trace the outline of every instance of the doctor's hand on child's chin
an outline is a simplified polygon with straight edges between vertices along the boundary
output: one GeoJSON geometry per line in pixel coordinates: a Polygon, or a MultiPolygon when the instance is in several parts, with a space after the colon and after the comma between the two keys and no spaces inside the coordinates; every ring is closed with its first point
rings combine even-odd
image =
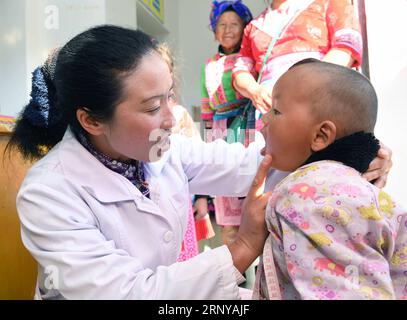
{"type": "Polygon", "coordinates": [[[381,142],[380,143],[381,148],[379,149],[377,157],[371,162],[369,166],[368,171],[363,174],[363,177],[372,183],[379,188],[383,188],[386,184],[389,172],[393,164],[392,161],[392,150],[381,142]]]}
{"type": "Polygon", "coordinates": [[[271,166],[271,155],[266,155],[262,161],[246,198],[243,204],[242,211],[242,217],[238,233],[236,239],[233,243],[228,245],[228,247],[232,255],[233,262],[236,268],[242,273],[246,270],[257,257],[261,254],[268,234],[265,222],[265,212],[268,201],[272,192],[264,193],[264,187],[266,178],[271,166]]]}

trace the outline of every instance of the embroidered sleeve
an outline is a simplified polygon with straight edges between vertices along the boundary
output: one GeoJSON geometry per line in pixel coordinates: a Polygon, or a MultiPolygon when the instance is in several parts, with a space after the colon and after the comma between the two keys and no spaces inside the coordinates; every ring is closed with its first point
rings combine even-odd
{"type": "Polygon", "coordinates": [[[252,25],[250,24],[245,28],[241,46],[241,48],[234,67],[232,73],[232,85],[237,75],[243,72],[253,74],[254,77],[257,78],[257,74],[255,70],[255,62],[252,51],[251,44],[251,37],[252,25]]]}
{"type": "Polygon", "coordinates": [[[206,86],[205,65],[205,63],[202,67],[201,76],[201,116],[202,120],[211,120],[213,119],[214,111],[211,107],[209,101],[209,97],[208,92],[206,86]]]}
{"type": "Polygon", "coordinates": [[[359,18],[356,15],[356,10],[349,0],[337,0],[335,1],[329,1],[326,18],[332,48],[341,49],[350,52],[355,61],[352,67],[356,67],[361,64],[363,49],[363,43],[360,28],[359,18]]]}
{"type": "MultiPolygon", "coordinates": [[[[317,167],[311,168],[315,173],[301,172],[290,176],[277,190],[276,199],[269,219],[271,230],[279,230],[281,240],[280,247],[282,252],[276,262],[288,279],[287,291],[294,291],[302,299],[393,299],[403,295],[396,290],[404,290],[401,283],[396,286],[393,279],[394,269],[391,265],[393,260],[400,268],[398,274],[400,282],[407,266],[402,252],[407,250],[404,230],[404,238],[397,236],[398,223],[392,224],[381,207],[386,201],[378,201],[372,190],[360,177],[347,176],[346,168],[339,168],[335,174],[344,175],[342,180],[324,173],[317,167]]],[[[392,221],[396,222],[396,213],[392,211],[392,221]]]]}

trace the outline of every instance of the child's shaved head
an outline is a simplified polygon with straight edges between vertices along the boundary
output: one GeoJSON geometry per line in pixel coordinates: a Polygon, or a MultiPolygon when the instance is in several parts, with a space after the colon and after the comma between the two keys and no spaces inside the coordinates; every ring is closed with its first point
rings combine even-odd
{"type": "Polygon", "coordinates": [[[291,73],[296,70],[295,76],[299,83],[306,81],[307,85],[306,90],[307,90],[306,97],[311,100],[311,104],[315,117],[320,120],[332,120],[336,125],[338,130],[337,135],[337,139],[360,131],[373,133],[376,121],[378,104],[376,92],[368,79],[360,73],[349,68],[330,63],[322,62],[315,59],[307,59],[297,63],[291,67],[287,73],[291,73]],[[307,81],[310,77],[316,78],[318,81],[307,81]]]}

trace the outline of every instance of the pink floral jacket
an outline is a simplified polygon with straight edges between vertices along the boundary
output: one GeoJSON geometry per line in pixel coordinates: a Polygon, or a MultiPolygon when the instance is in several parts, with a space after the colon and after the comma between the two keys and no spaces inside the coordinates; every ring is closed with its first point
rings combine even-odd
{"type": "MultiPolygon", "coordinates": [[[[357,171],[338,162],[330,161],[319,161],[302,167],[281,181],[276,187],[266,210],[266,222],[270,234],[266,242],[265,249],[269,249],[274,259],[276,276],[279,284],[278,288],[282,299],[407,299],[407,212],[399,207],[388,194],[364,180],[357,171]]],[[[268,267],[262,257],[260,270],[257,275],[260,293],[260,297],[269,298],[270,272],[266,272],[268,267]]]]}

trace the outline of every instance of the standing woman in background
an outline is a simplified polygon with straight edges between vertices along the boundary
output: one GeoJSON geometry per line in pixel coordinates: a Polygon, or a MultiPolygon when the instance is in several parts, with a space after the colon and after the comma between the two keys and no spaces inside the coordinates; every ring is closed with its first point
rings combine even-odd
{"type": "MultiPolygon", "coordinates": [[[[218,51],[214,56],[208,59],[202,69],[201,88],[201,116],[205,126],[205,141],[211,141],[217,138],[226,138],[227,134],[227,129],[235,117],[243,112],[243,108],[247,104],[248,100],[233,89],[231,81],[232,70],[235,64],[241,44],[244,28],[252,19],[252,15],[249,9],[243,4],[241,0],[235,1],[213,1],[210,16],[210,25],[216,40],[219,44],[218,51]]],[[[242,202],[244,200],[234,197],[216,197],[214,201],[216,221],[221,227],[222,242],[225,244],[230,243],[234,240],[240,223],[242,202]]]]}
{"type": "Polygon", "coordinates": [[[359,67],[362,57],[362,41],[359,22],[356,16],[355,9],[350,0],[271,0],[267,8],[255,19],[245,29],[240,52],[236,65],[233,71],[233,83],[236,90],[252,101],[259,111],[265,113],[271,107],[271,91],[276,81],[293,64],[306,58],[313,58],[350,67],[359,67]],[[256,82],[264,59],[265,66],[260,83],[256,82]],[[271,46],[271,52],[267,53],[271,46]]]}
{"type": "MultiPolygon", "coordinates": [[[[362,56],[362,40],[359,21],[356,15],[356,10],[351,0],[270,0],[266,9],[245,28],[240,51],[232,75],[233,86],[238,92],[252,101],[257,110],[257,120],[263,114],[269,111],[272,105],[271,96],[274,85],[281,75],[297,62],[307,58],[313,58],[349,67],[360,67],[362,56]],[[264,67],[260,80],[258,77],[264,63],[264,67]]],[[[382,145],[377,157],[365,176],[370,180],[374,175],[372,171],[387,161],[391,164],[391,150],[382,145]]],[[[287,174],[276,169],[268,181],[268,186],[272,187],[287,174]]],[[[387,178],[387,173],[381,176],[376,182],[376,186],[383,187],[387,178]]]]}

